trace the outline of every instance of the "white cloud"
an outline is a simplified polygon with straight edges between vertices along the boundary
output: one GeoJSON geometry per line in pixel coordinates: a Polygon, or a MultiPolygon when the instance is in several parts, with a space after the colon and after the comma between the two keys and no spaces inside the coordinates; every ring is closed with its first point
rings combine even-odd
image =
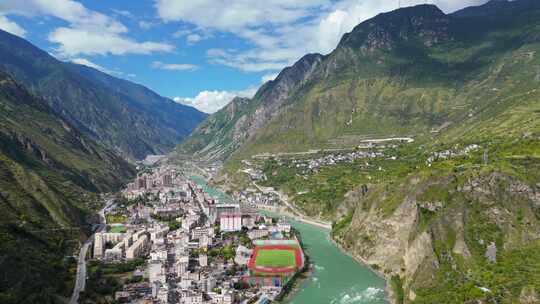
{"type": "Polygon", "coordinates": [[[132,78],[136,76],[135,74],[126,74],[120,71],[113,70],[109,69],[90,61],[90,60],[83,58],[74,58],[70,60],[73,63],[86,66],[92,68],[93,68],[102,72],[113,76],[122,77],[128,77],[132,78]]]}
{"type": "Polygon", "coordinates": [[[181,29],[173,33],[173,37],[176,38],[183,38],[185,37],[186,42],[188,45],[192,45],[204,40],[206,40],[213,37],[213,33],[210,30],[201,28],[197,28],[193,29],[181,29]]]}
{"type": "Polygon", "coordinates": [[[112,9],[112,11],[116,14],[130,19],[134,18],[133,14],[129,11],[125,10],[112,9]]]}
{"type": "Polygon", "coordinates": [[[157,69],[175,71],[194,71],[198,69],[198,66],[191,64],[187,64],[169,63],[165,63],[158,61],[154,61],[151,65],[152,68],[157,69]]]}
{"type": "Polygon", "coordinates": [[[182,30],[179,30],[173,33],[173,37],[176,38],[180,38],[188,35],[192,33],[192,31],[190,30],[184,29],[180,29],[182,30]]]}
{"type": "Polygon", "coordinates": [[[261,79],[261,83],[266,83],[266,82],[275,80],[279,74],[280,73],[270,73],[272,74],[267,74],[262,76],[261,79]]]}
{"type": "Polygon", "coordinates": [[[110,54],[114,55],[135,54],[148,54],[156,52],[170,52],[174,50],[174,46],[166,43],[148,42],[138,42],[114,33],[106,32],[102,33],[80,29],[66,28],[62,27],[56,29],[48,35],[48,40],[59,45],[56,51],[60,56],[69,57],[75,56],[80,54],[95,55],[105,55],[110,54]]]}
{"type": "Polygon", "coordinates": [[[122,33],[127,32],[127,28],[122,24],[111,18],[105,15],[88,9],[78,2],[71,0],[27,0],[23,1],[17,0],[3,0],[0,6],[0,12],[10,14],[16,14],[29,17],[42,16],[52,16],[64,20],[69,23],[74,27],[81,28],[88,30],[105,30],[116,33],[122,33]]]}
{"type": "Polygon", "coordinates": [[[190,44],[193,44],[198,42],[202,40],[204,38],[198,34],[191,34],[186,37],[186,41],[190,44]]]}
{"type": "Polygon", "coordinates": [[[211,114],[216,112],[225,106],[236,97],[244,97],[251,98],[256,92],[257,88],[253,87],[248,88],[248,89],[240,91],[221,91],[217,90],[211,91],[202,91],[196,96],[192,98],[177,97],[173,98],[174,101],[183,104],[187,105],[192,106],[203,112],[211,114]]]}
{"type": "MultiPolygon", "coordinates": [[[[197,27],[231,33],[250,42],[253,48],[242,52],[222,50],[218,53],[214,50],[207,52],[210,62],[224,65],[250,72],[278,70],[293,63],[307,53],[315,52],[325,54],[331,52],[344,34],[350,31],[359,23],[380,13],[396,9],[397,1],[359,0],[272,0],[261,1],[241,0],[234,1],[218,0],[204,0],[185,2],[173,0],[154,0],[158,15],[166,22],[181,21],[193,24],[197,27]]],[[[433,0],[432,3],[437,5],[446,12],[451,12],[465,6],[483,4],[488,0],[433,0]]],[[[401,0],[402,6],[407,6],[425,3],[425,0],[401,0]]]]}
{"type": "Polygon", "coordinates": [[[77,64],[82,65],[96,69],[100,71],[108,73],[109,71],[109,70],[84,58],[75,58],[71,60],[71,62],[77,64]]]}
{"type": "Polygon", "coordinates": [[[292,62],[292,58],[298,58],[304,54],[294,49],[273,49],[275,50],[256,49],[243,52],[239,52],[235,50],[210,49],[206,52],[210,62],[215,64],[219,64],[235,68],[243,71],[252,72],[259,72],[271,70],[279,70],[292,62]]]}
{"type": "Polygon", "coordinates": [[[1,29],[14,35],[16,35],[21,37],[25,37],[26,31],[26,30],[21,27],[16,23],[8,19],[7,17],[0,15],[0,29],[1,29]]]}
{"type": "MultiPolygon", "coordinates": [[[[155,52],[171,52],[174,48],[171,44],[148,41],[138,42],[126,36],[128,30],[126,26],[114,19],[101,13],[87,9],[84,5],[76,1],[70,0],[3,0],[0,4],[0,14],[15,14],[30,17],[52,16],[66,21],[69,25],[57,28],[48,34],[49,40],[58,45],[56,51],[59,57],[70,57],[82,54],[91,55],[104,55],[108,54],[121,55],[129,53],[140,54],[149,54],[155,52]]],[[[114,13],[130,17],[129,11],[117,11],[114,13]]]]}
{"type": "Polygon", "coordinates": [[[148,21],[139,21],[138,24],[141,29],[148,30],[157,25],[156,23],[148,21]]]}
{"type": "Polygon", "coordinates": [[[233,1],[221,0],[175,1],[177,0],[156,0],[156,6],[159,16],[166,21],[173,21],[182,20],[188,22],[207,28],[214,28],[225,31],[232,29],[239,29],[251,26],[258,26],[262,24],[272,24],[293,22],[309,14],[311,10],[329,2],[328,0],[270,0],[262,1],[240,0],[233,1]]]}

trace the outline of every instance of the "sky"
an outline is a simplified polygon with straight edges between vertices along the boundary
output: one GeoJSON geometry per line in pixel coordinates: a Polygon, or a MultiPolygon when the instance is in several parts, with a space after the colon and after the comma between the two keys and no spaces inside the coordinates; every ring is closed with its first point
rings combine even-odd
{"type": "Polygon", "coordinates": [[[62,61],[69,61],[93,67],[111,75],[142,84],[162,95],[181,103],[191,105],[206,113],[212,113],[223,107],[235,96],[251,97],[264,82],[274,79],[283,68],[292,64],[307,53],[328,54],[335,48],[341,37],[359,23],[380,13],[396,9],[400,2],[402,7],[424,3],[435,4],[448,13],[467,6],[484,4],[487,0],[267,0],[118,0],[111,1],[84,0],[0,0],[0,28],[24,38],[62,61]]]}

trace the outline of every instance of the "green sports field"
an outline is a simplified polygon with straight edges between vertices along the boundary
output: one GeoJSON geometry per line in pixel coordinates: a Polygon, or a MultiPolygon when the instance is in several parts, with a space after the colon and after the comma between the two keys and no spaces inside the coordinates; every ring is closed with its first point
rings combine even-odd
{"type": "Polygon", "coordinates": [[[258,267],[293,267],[296,265],[295,256],[295,252],[290,250],[275,250],[277,249],[265,250],[263,249],[258,252],[256,257],[255,264],[258,267]]]}
{"type": "Polygon", "coordinates": [[[127,231],[125,227],[126,226],[120,225],[122,226],[112,226],[109,231],[111,233],[125,233],[127,231]]]}

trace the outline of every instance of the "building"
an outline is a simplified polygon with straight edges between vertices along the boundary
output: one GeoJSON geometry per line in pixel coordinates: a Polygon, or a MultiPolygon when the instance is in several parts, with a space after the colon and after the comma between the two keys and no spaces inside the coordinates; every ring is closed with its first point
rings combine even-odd
{"type": "Polygon", "coordinates": [[[117,247],[116,245],[114,248],[105,250],[105,259],[109,261],[117,261],[121,260],[123,256],[123,243],[118,243],[122,245],[122,247],[117,247]]]}
{"type": "Polygon", "coordinates": [[[251,240],[258,239],[265,237],[269,235],[269,233],[268,229],[257,229],[255,230],[251,230],[247,232],[248,236],[251,240]]]}
{"type": "Polygon", "coordinates": [[[136,179],[135,184],[136,189],[140,190],[144,190],[147,189],[147,182],[146,177],[142,176],[136,179]]]}
{"type": "Polygon", "coordinates": [[[165,174],[163,175],[162,176],[162,186],[165,187],[172,187],[173,185],[173,180],[171,175],[169,174],[165,174]]]}
{"type": "Polygon", "coordinates": [[[94,250],[93,254],[94,258],[100,259],[104,256],[106,245],[107,243],[111,243],[115,245],[122,242],[127,235],[123,233],[105,233],[99,232],[95,234],[94,241],[94,250]]]}
{"type": "Polygon", "coordinates": [[[181,296],[180,301],[181,304],[202,304],[203,302],[203,298],[202,293],[198,292],[195,292],[187,290],[182,292],[181,296]]]}
{"type": "Polygon", "coordinates": [[[150,255],[152,261],[165,261],[167,260],[167,256],[168,254],[166,249],[162,249],[164,250],[156,250],[151,252],[150,255]]]}
{"type": "Polygon", "coordinates": [[[131,260],[129,259],[133,259],[144,256],[147,253],[149,245],[149,240],[147,235],[142,235],[132,244],[126,251],[126,259],[131,260]]]}
{"type": "Polygon", "coordinates": [[[191,233],[192,237],[193,240],[199,239],[203,236],[207,236],[211,235],[212,232],[213,234],[213,230],[211,228],[197,227],[198,228],[194,228],[191,233]]]}
{"type": "Polygon", "coordinates": [[[208,256],[205,254],[199,254],[199,259],[198,257],[199,265],[202,267],[207,267],[208,265],[208,256]]]}
{"type": "Polygon", "coordinates": [[[103,257],[104,250],[105,244],[102,233],[96,233],[94,239],[94,245],[93,256],[98,259],[103,257]]]}
{"type": "Polygon", "coordinates": [[[231,203],[233,204],[219,204],[215,205],[216,207],[216,219],[220,219],[223,214],[240,213],[240,205],[236,203],[231,203]]]}
{"type": "Polygon", "coordinates": [[[255,219],[254,217],[250,215],[244,215],[246,214],[242,215],[242,226],[247,228],[249,229],[253,229],[251,228],[255,227],[255,219]]]}
{"type": "Polygon", "coordinates": [[[202,280],[201,281],[201,289],[205,292],[207,293],[212,291],[216,286],[216,279],[210,276],[202,280]]]}
{"type": "Polygon", "coordinates": [[[117,291],[115,294],[115,301],[119,303],[128,303],[130,300],[130,293],[125,291],[117,291]]]}
{"type": "Polygon", "coordinates": [[[241,231],[242,227],[242,215],[239,213],[225,213],[220,216],[220,230],[226,232],[230,232],[241,231]]]}
{"type": "Polygon", "coordinates": [[[236,264],[241,265],[248,265],[249,262],[251,258],[253,250],[250,249],[241,245],[237,248],[236,253],[236,255],[234,260],[236,264]]]}
{"type": "Polygon", "coordinates": [[[178,276],[182,276],[184,274],[188,271],[189,263],[189,256],[185,255],[187,256],[182,256],[178,258],[175,265],[176,269],[176,272],[178,276]]]}

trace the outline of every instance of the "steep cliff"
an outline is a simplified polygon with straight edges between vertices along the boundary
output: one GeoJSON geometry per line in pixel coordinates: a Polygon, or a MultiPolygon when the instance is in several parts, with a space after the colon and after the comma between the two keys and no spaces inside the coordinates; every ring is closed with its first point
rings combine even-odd
{"type": "Polygon", "coordinates": [[[391,280],[399,283],[404,293],[395,297],[400,303],[448,303],[484,301],[491,302],[501,298],[508,302],[519,301],[521,294],[529,288],[537,292],[539,287],[532,278],[539,278],[539,273],[533,266],[540,264],[540,259],[533,257],[522,258],[528,252],[540,249],[540,185],[521,180],[510,174],[488,169],[483,172],[473,170],[457,173],[430,171],[420,174],[416,173],[397,184],[379,192],[376,185],[372,194],[358,201],[349,227],[334,234],[336,239],[349,251],[362,258],[367,263],[387,276],[391,280]],[[395,210],[385,210],[386,196],[395,196],[398,191],[395,210]]]}
{"type": "Polygon", "coordinates": [[[255,135],[258,130],[283,111],[287,106],[286,102],[291,98],[291,94],[305,83],[324,57],[318,54],[310,54],[305,56],[292,66],[284,69],[276,79],[265,84],[259,89],[253,99],[236,98],[227,106],[211,116],[203,123],[184,141],[177,148],[177,152],[183,154],[193,154],[206,160],[224,160],[255,135]]]}

